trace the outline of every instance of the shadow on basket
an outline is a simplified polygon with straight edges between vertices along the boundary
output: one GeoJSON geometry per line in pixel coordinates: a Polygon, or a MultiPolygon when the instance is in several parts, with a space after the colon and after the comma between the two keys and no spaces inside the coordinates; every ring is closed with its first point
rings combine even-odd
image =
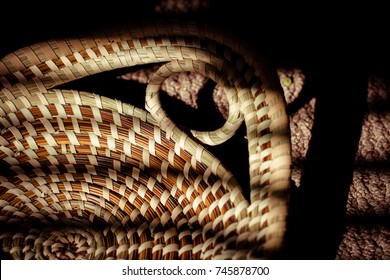
{"type": "Polygon", "coordinates": [[[6,55],[0,62],[1,83],[0,102],[1,126],[0,147],[1,169],[0,186],[1,248],[11,259],[261,259],[278,258],[284,246],[288,208],[291,164],[289,123],[283,92],[276,71],[269,62],[240,40],[215,27],[206,24],[174,21],[170,22],[142,23],[75,37],[38,42],[6,55]],[[184,130],[173,122],[162,106],[160,93],[163,82],[171,76],[181,72],[196,72],[210,79],[223,88],[230,107],[225,124],[213,131],[184,130]],[[114,98],[76,89],[59,89],[60,85],[111,70],[155,63],[160,65],[150,78],[146,88],[145,107],[141,108],[114,98]],[[248,159],[249,186],[240,185],[232,172],[205,147],[222,144],[233,136],[245,124],[248,159]],[[248,199],[244,194],[245,188],[251,191],[248,199]]]}

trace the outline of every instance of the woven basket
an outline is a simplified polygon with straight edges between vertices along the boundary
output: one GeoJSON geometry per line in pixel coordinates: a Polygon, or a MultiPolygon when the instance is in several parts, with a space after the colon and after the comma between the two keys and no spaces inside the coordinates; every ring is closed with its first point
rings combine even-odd
{"type": "Polygon", "coordinates": [[[0,243],[3,251],[15,259],[261,259],[272,258],[283,250],[288,209],[290,178],[290,134],[283,93],[275,70],[252,49],[218,28],[200,23],[172,21],[140,24],[112,29],[81,36],[40,42],[20,49],[4,57],[0,62],[0,113],[1,117],[0,154],[1,173],[0,182],[0,243]],[[175,124],[164,111],[159,100],[160,87],[169,76],[188,71],[194,71],[214,80],[217,84],[223,86],[229,103],[229,115],[225,124],[214,132],[194,131],[186,133],[175,124]],[[59,85],[88,76],[110,70],[153,63],[162,64],[147,84],[145,108],[139,108],[115,99],[87,92],[59,89],[59,85]],[[208,151],[204,146],[220,144],[232,137],[244,120],[248,142],[250,186],[240,186],[234,176],[221,161],[208,151]],[[250,187],[250,201],[243,196],[243,187],[250,187]]]}

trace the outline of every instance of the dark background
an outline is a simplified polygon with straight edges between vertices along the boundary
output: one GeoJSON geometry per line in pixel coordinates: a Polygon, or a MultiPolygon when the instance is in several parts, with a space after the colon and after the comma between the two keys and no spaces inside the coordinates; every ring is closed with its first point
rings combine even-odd
{"type": "Polygon", "coordinates": [[[366,105],[368,73],[389,74],[388,25],[384,7],[365,4],[333,5],[320,3],[299,5],[294,1],[272,5],[250,0],[230,1],[215,0],[210,2],[208,9],[178,14],[172,13],[156,14],[154,7],[157,1],[128,1],[124,4],[112,1],[87,5],[60,2],[52,7],[38,3],[9,3],[1,18],[1,36],[0,51],[2,56],[19,48],[41,40],[64,36],[70,36],[77,33],[96,30],[102,27],[154,18],[174,17],[191,18],[212,23],[238,35],[258,48],[259,52],[271,58],[277,66],[296,66],[301,68],[306,75],[305,86],[300,97],[288,107],[289,113],[293,113],[311,99],[316,98],[315,122],[312,131],[312,136],[299,189],[293,188],[289,219],[286,252],[281,258],[308,259],[334,259],[344,226],[346,201],[354,167],[354,160],[366,105]]]}
{"type": "Polygon", "coordinates": [[[70,35],[80,32],[97,30],[101,27],[150,19],[158,17],[174,17],[191,18],[201,21],[211,22],[239,35],[258,46],[262,52],[272,56],[277,62],[298,64],[314,67],[314,64],[323,65],[327,64],[333,67],[344,66],[351,69],[344,61],[352,58],[358,64],[365,64],[370,70],[385,71],[389,61],[387,36],[388,30],[387,10],[383,5],[362,2],[348,5],[336,5],[331,2],[310,4],[297,1],[268,3],[273,1],[257,1],[245,0],[235,1],[213,0],[200,1],[209,4],[183,12],[177,12],[167,9],[163,12],[155,12],[156,4],[164,1],[154,0],[115,2],[102,4],[90,3],[67,4],[61,3],[50,5],[38,1],[23,3],[9,1],[3,9],[3,15],[0,19],[2,37],[0,46],[1,56],[19,47],[45,39],[70,35]]]}

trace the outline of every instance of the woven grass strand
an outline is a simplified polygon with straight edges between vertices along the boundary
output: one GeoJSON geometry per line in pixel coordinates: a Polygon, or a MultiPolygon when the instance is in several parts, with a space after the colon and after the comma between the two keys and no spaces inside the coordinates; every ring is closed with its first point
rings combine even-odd
{"type": "Polygon", "coordinates": [[[5,224],[13,224],[18,217],[30,217],[44,224],[58,208],[69,220],[89,222],[90,232],[81,233],[74,222],[58,227],[52,236],[46,231],[41,234],[53,241],[43,243],[32,238],[27,226],[20,226],[25,231],[17,233],[4,232],[0,237],[4,249],[16,258],[190,258],[201,259],[220,258],[224,259],[267,258],[280,251],[283,245],[288,207],[288,192],[290,181],[290,147],[288,122],[283,95],[276,75],[266,60],[258,56],[250,47],[219,29],[191,22],[159,22],[108,30],[86,36],[45,41],[17,50],[0,60],[0,112],[2,125],[0,154],[1,164],[16,174],[2,177],[0,188],[0,217],[5,224]],[[209,144],[218,144],[229,139],[244,120],[246,125],[249,151],[250,201],[245,200],[235,178],[220,161],[188,135],[182,131],[162,112],[158,97],[159,86],[166,77],[182,71],[194,71],[213,79],[225,88],[231,105],[229,118],[223,127],[213,132],[192,132],[196,137],[209,144]],[[167,63],[156,72],[148,86],[146,110],[109,98],[86,92],[54,89],[59,85],[91,75],[120,68],[151,63],[167,63]],[[23,182],[62,175],[71,174],[65,177],[67,185],[61,186],[56,183],[44,183],[25,190],[25,184],[11,183],[18,178],[23,178],[23,182]],[[121,186],[114,190],[104,185],[91,184],[89,177],[99,176],[120,179],[115,183],[121,186]],[[60,243],[74,244],[75,236],[90,248],[74,249],[84,253],[77,254],[59,248],[71,248],[60,243]],[[95,240],[96,232],[91,216],[108,224],[104,234],[95,240]],[[49,190],[51,200],[47,201],[36,192],[39,188],[49,190]],[[79,173],[79,169],[83,171],[78,184],[67,180],[79,173]],[[39,255],[31,253],[35,245],[40,251],[39,255]],[[125,188],[131,190],[131,195],[123,196],[125,188]],[[113,246],[107,246],[106,237],[112,241],[113,246]],[[83,189],[94,189],[93,195],[83,189]],[[133,189],[133,184],[135,180],[139,187],[133,189]],[[188,226],[196,221],[197,227],[188,226]],[[119,223],[121,230],[115,230],[119,223]]]}
{"type": "MultiPolygon", "coordinates": [[[[233,199],[237,200],[232,203],[226,200],[227,196],[223,194],[231,195],[235,192],[226,192],[213,176],[207,175],[207,185],[199,175],[202,171],[192,172],[189,168],[179,186],[176,179],[171,176],[180,176],[180,171],[162,171],[155,174],[159,167],[165,165],[157,162],[159,159],[148,154],[149,161],[145,160],[146,149],[140,151],[140,145],[149,145],[147,141],[134,137],[141,142],[130,143],[126,145],[135,144],[130,148],[131,154],[119,154],[123,149],[120,143],[111,139],[111,144],[108,144],[114,124],[99,123],[99,127],[92,129],[91,126],[97,125],[96,121],[72,118],[64,119],[54,118],[50,119],[40,118],[31,125],[24,121],[22,125],[9,127],[3,130],[2,136],[8,140],[9,145],[4,145],[0,158],[11,165],[10,169],[21,175],[33,168],[53,167],[59,164],[87,164],[91,174],[102,174],[103,170],[91,171],[93,167],[97,169],[107,166],[113,166],[106,176],[111,178],[120,176],[111,174],[120,172],[122,175],[128,173],[133,176],[131,181],[138,179],[146,190],[152,187],[150,195],[151,199],[144,204],[135,204],[139,212],[150,204],[154,211],[167,219],[170,215],[163,213],[182,213],[189,205],[184,202],[197,203],[197,207],[192,206],[188,209],[194,209],[197,215],[189,215],[185,221],[179,220],[175,223],[184,225],[191,224],[198,215],[200,220],[199,224],[205,229],[209,228],[206,221],[213,221],[213,231],[217,229],[215,222],[222,213],[229,223],[242,217],[233,217],[246,209],[245,201],[241,199],[244,205],[239,206],[242,210],[230,211],[230,214],[226,213],[227,209],[232,208],[228,205],[238,204],[239,195],[233,199]],[[180,189],[174,193],[182,192],[181,196],[174,198],[181,201],[180,209],[174,208],[169,211],[158,210],[155,204],[163,199],[152,194],[162,194],[165,190],[156,184],[160,183],[168,187],[176,184],[180,189]],[[98,138],[106,137],[106,139],[91,141],[88,136],[83,138],[82,134],[87,135],[93,129],[96,133],[94,137],[98,138]],[[136,170],[127,164],[120,165],[122,161],[127,162],[127,156],[131,163],[136,164],[135,160],[139,160],[139,166],[136,170]],[[140,174],[142,166],[148,166],[149,179],[144,178],[140,174]],[[77,142],[68,140],[69,133],[74,131],[78,133],[77,142]],[[196,199],[203,196],[204,203],[196,199]],[[97,147],[91,147],[91,143],[97,143],[97,147]],[[161,178],[155,183],[152,178],[161,178]],[[21,146],[27,147],[22,151],[21,146]],[[187,199],[182,199],[183,194],[187,199]],[[28,137],[29,141],[23,141],[28,137]],[[15,138],[19,135],[24,137],[15,138]],[[215,194],[216,198],[210,195],[215,194]],[[72,145],[66,143],[76,143],[72,145]],[[202,193],[197,194],[198,190],[202,193]]],[[[19,199],[25,203],[31,201],[31,194],[18,193],[18,198],[12,198],[13,202],[19,199]]],[[[109,197],[111,192],[107,188],[113,184],[106,181],[106,195],[99,187],[96,197],[109,197]]],[[[125,134],[129,131],[116,127],[118,138],[126,139],[125,134]]],[[[178,165],[185,165],[180,163],[181,158],[177,158],[173,163],[172,170],[178,165]]],[[[155,147],[157,157],[158,151],[165,148],[161,147],[155,147]]],[[[45,194],[50,196],[51,192],[46,190],[45,194]]],[[[90,188],[84,183],[83,188],[90,188]]],[[[108,204],[111,200],[107,200],[104,205],[108,204]]],[[[170,201],[171,209],[174,202],[170,201]]],[[[41,207],[35,206],[34,209],[40,209],[41,207]]],[[[82,110],[88,115],[87,110],[82,110]]],[[[205,255],[210,255],[206,250],[205,255]]],[[[59,188],[57,183],[54,187],[59,188]]],[[[131,212],[126,215],[132,216],[131,212]]],[[[84,205],[79,207],[85,209],[84,205]]],[[[226,225],[220,228],[225,229],[226,225]]],[[[165,155],[163,159],[169,157],[165,155]]],[[[187,214],[192,212],[187,210],[187,214]]],[[[149,223],[153,222],[152,218],[149,223]]]]}
{"type": "MultiPolygon", "coordinates": [[[[228,197],[234,194],[225,191],[215,176],[209,175],[205,183],[200,171],[194,172],[189,166],[185,179],[180,171],[183,167],[165,165],[158,161],[159,151],[163,146],[155,148],[156,152],[155,158],[149,154],[149,150],[140,148],[143,144],[148,142],[136,137],[141,143],[121,143],[111,138],[112,124],[100,125],[101,136],[92,141],[86,135],[92,130],[85,119],[78,121],[74,118],[67,121],[53,118],[49,122],[45,119],[40,119],[30,126],[25,123],[17,127],[13,126],[3,131],[3,137],[8,139],[10,145],[5,145],[1,157],[16,174],[26,174],[27,170],[43,169],[46,165],[52,169],[60,164],[67,165],[72,170],[77,165],[86,165],[90,174],[106,174],[105,187],[94,188],[96,199],[99,203],[98,207],[108,207],[118,215],[119,209],[126,210],[122,197],[126,198],[136,207],[140,213],[156,213],[154,218],[148,218],[147,224],[152,224],[160,216],[164,225],[173,219],[180,230],[196,222],[197,217],[205,235],[212,235],[207,231],[219,229],[225,231],[226,226],[217,226],[218,216],[223,214],[229,224],[236,219],[235,215],[243,213],[246,206],[245,201],[241,200],[244,204],[239,207],[243,211],[236,210],[226,214],[233,204],[228,197]],[[112,182],[109,178],[125,182],[127,186],[134,190],[134,180],[138,181],[143,185],[136,188],[139,193],[147,192],[137,199],[134,197],[137,193],[126,195],[120,191],[117,196],[113,196],[112,182]],[[159,210],[159,201],[166,201],[169,211],[159,210]],[[165,186],[169,192],[175,194],[175,198],[163,197],[165,186]],[[6,134],[19,135],[24,135],[23,139],[18,139],[6,134]],[[130,147],[131,154],[122,151],[125,146],[130,147]],[[42,127],[53,127],[47,131],[54,131],[49,135],[42,127]],[[33,135],[29,135],[28,127],[34,127],[33,135]],[[116,206],[108,206],[111,200],[116,200],[116,206]],[[164,170],[158,172],[158,168],[164,166],[164,170]],[[73,141],[68,139],[69,135],[74,137],[73,141]],[[96,147],[91,147],[91,143],[97,143],[96,147]],[[55,129],[62,126],[61,132],[55,129]],[[206,225],[213,222],[212,228],[206,225]],[[106,198],[103,204],[101,197],[106,198]],[[110,168],[106,173],[104,168],[110,168]],[[77,136],[74,131],[79,131],[77,136]],[[186,212],[187,218],[183,217],[186,212]],[[22,150],[23,145],[26,149],[22,150]]],[[[30,203],[32,193],[16,192],[14,186],[3,195],[7,197],[11,194],[16,194],[18,198],[12,198],[14,207],[16,201],[30,203]]],[[[50,184],[45,190],[45,194],[52,198],[50,188],[59,189],[58,184],[50,184]]],[[[177,157],[172,160],[173,165],[187,165],[182,162],[182,158],[177,157]]],[[[41,206],[31,208],[37,212],[48,204],[40,202],[41,206]]],[[[62,187],[61,194],[71,190],[69,185],[62,187]]],[[[210,256],[210,248],[202,250],[206,256],[210,256]]],[[[82,187],[90,190],[85,193],[91,194],[90,188],[85,182],[82,187]]],[[[133,216],[132,212],[127,212],[119,217],[133,216]]],[[[118,135],[124,135],[120,128],[116,128],[118,135]]],[[[187,250],[193,247],[187,245],[187,250]]],[[[14,211],[8,214],[15,215],[14,211]]],[[[169,158],[166,154],[163,158],[169,158]]],[[[83,210],[85,206],[79,206],[83,210]]],[[[11,200],[6,197],[5,201],[11,200]]],[[[186,245],[191,241],[187,240],[186,245]]]]}

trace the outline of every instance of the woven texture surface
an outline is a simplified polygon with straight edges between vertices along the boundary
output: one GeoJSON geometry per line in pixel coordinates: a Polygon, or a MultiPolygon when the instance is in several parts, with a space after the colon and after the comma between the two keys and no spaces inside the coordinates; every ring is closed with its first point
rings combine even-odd
{"type": "Polygon", "coordinates": [[[274,256],[283,246],[286,221],[291,159],[289,128],[282,88],[278,82],[276,70],[269,66],[267,60],[257,56],[252,49],[218,29],[211,26],[188,22],[139,23],[122,29],[111,29],[77,38],[70,38],[45,41],[20,49],[4,57],[0,62],[1,82],[1,163],[3,170],[0,193],[2,230],[1,239],[3,251],[18,259],[227,259],[266,258],[274,256]],[[229,107],[226,123],[214,131],[181,130],[164,111],[159,96],[165,80],[181,72],[194,72],[213,80],[223,88],[229,107]],[[85,77],[115,69],[154,63],[159,64],[148,80],[145,96],[145,108],[138,108],[118,100],[83,91],[60,89],[56,87],[85,77]],[[218,145],[231,138],[244,122],[246,126],[250,198],[245,196],[235,177],[218,158],[205,149],[203,145],[218,145]]]}

